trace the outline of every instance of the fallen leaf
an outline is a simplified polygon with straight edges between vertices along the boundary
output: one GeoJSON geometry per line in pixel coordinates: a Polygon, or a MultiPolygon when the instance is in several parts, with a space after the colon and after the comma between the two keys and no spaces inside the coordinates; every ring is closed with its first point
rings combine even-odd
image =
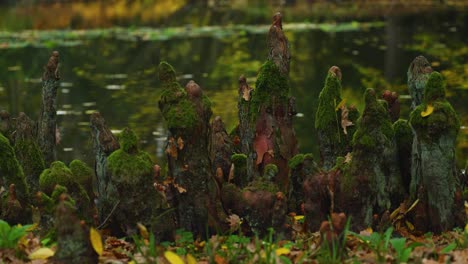
{"type": "Polygon", "coordinates": [[[180,137],[178,137],[177,142],[177,143],[179,150],[182,150],[184,147],[184,142],[182,138],[180,137]]]}
{"type": "Polygon", "coordinates": [[[231,214],[226,220],[228,223],[230,227],[231,231],[234,231],[238,230],[242,223],[242,221],[240,217],[236,214],[231,214]]]}
{"type": "Polygon", "coordinates": [[[175,253],[171,251],[165,251],[164,253],[164,257],[167,259],[170,264],[184,264],[184,262],[181,258],[180,256],[179,256],[175,253]]]}
{"type": "Polygon", "coordinates": [[[190,254],[187,254],[186,258],[187,260],[187,264],[196,264],[197,262],[195,258],[195,257],[190,254]]]}
{"type": "Polygon", "coordinates": [[[54,255],[54,250],[53,252],[50,248],[42,247],[44,248],[40,248],[28,255],[29,259],[33,260],[37,260],[46,259],[54,255]]]}
{"type": "Polygon", "coordinates": [[[90,235],[89,235],[91,243],[93,248],[99,256],[101,256],[103,252],[103,245],[101,236],[97,230],[95,228],[91,227],[90,230],[90,235]]]}
{"type": "Polygon", "coordinates": [[[341,124],[344,134],[347,135],[347,127],[350,126],[354,125],[348,118],[349,111],[346,105],[342,105],[341,107],[340,105],[341,111],[341,124]]]}
{"type": "Polygon", "coordinates": [[[183,193],[187,192],[187,190],[179,185],[175,183],[173,183],[174,187],[176,187],[176,189],[177,189],[179,193],[183,193]]]}
{"type": "Polygon", "coordinates": [[[277,256],[286,255],[290,253],[290,249],[282,247],[283,248],[279,248],[275,250],[275,252],[277,256]]]}
{"type": "Polygon", "coordinates": [[[148,239],[149,237],[149,233],[147,229],[143,224],[139,223],[137,223],[137,227],[139,230],[140,234],[144,239],[148,239]]]}
{"type": "Polygon", "coordinates": [[[294,216],[295,221],[300,221],[304,219],[304,215],[298,215],[294,216]]]}
{"type": "Polygon", "coordinates": [[[426,107],[425,111],[422,111],[421,114],[422,117],[426,117],[432,114],[432,113],[434,109],[432,105],[430,104],[429,103],[426,107]]]}
{"type": "Polygon", "coordinates": [[[221,256],[217,254],[215,255],[215,259],[214,259],[216,264],[228,264],[228,261],[226,260],[221,256]]]}
{"type": "Polygon", "coordinates": [[[344,163],[350,163],[352,159],[352,152],[348,152],[345,157],[345,159],[344,163]]]}

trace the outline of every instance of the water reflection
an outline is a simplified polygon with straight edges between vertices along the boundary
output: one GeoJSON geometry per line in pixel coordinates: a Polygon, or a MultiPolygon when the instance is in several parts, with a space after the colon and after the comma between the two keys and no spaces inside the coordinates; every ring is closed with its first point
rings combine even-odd
{"type": "MultiPolygon", "coordinates": [[[[69,41],[52,43],[50,47],[38,45],[2,49],[0,65],[5,70],[0,72],[0,106],[15,114],[23,111],[36,120],[40,106],[40,98],[42,65],[46,62],[52,48],[61,51],[61,73],[62,81],[58,101],[58,121],[62,136],[58,158],[67,162],[74,158],[80,158],[92,164],[93,155],[88,124],[89,114],[98,111],[102,113],[113,132],[117,133],[127,126],[133,128],[141,139],[141,147],[150,153],[161,163],[164,159],[165,125],[157,104],[160,92],[156,68],[161,60],[168,60],[175,68],[182,85],[194,78],[212,100],[214,115],[221,115],[230,130],[237,124],[237,79],[242,74],[247,76],[249,84],[254,87],[257,71],[266,58],[266,25],[261,27],[237,28],[235,34],[227,34],[221,30],[191,29],[204,34],[173,37],[160,41],[161,36],[152,36],[149,29],[132,29],[146,38],[126,38],[132,34],[94,34],[92,38],[85,37],[83,33],[74,35],[76,46],[68,46],[69,41]]],[[[339,65],[343,73],[343,98],[362,109],[362,92],[369,86],[381,91],[391,89],[399,92],[402,105],[402,117],[407,118],[409,114],[409,99],[406,88],[406,71],[409,64],[416,55],[422,54],[430,58],[433,66],[447,77],[449,99],[461,116],[463,125],[468,125],[468,111],[466,107],[467,85],[468,55],[466,38],[468,31],[463,21],[464,14],[452,15],[446,14],[435,17],[425,25],[420,23],[421,17],[401,17],[388,20],[385,27],[359,27],[359,30],[331,30],[332,25],[317,27],[305,27],[290,31],[286,30],[291,46],[291,93],[295,96],[298,110],[295,126],[302,152],[311,152],[317,154],[317,147],[314,121],[318,95],[323,84],[327,69],[332,65],[339,65]]],[[[468,157],[468,131],[462,128],[457,151],[459,165],[468,157]]],[[[115,32],[125,32],[121,28],[115,32]]]]}

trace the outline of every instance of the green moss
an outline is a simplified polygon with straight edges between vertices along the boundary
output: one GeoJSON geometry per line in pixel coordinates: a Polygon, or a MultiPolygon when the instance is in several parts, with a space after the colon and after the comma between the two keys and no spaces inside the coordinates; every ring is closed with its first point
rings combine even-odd
{"type": "Polygon", "coordinates": [[[234,154],[231,156],[231,160],[233,164],[234,164],[236,168],[244,168],[246,167],[247,157],[245,154],[234,154]]]}
{"type": "Polygon", "coordinates": [[[294,169],[303,162],[304,158],[304,154],[297,154],[288,161],[288,164],[289,168],[294,169]]]}
{"type": "Polygon", "coordinates": [[[420,139],[427,141],[434,141],[439,139],[441,133],[448,131],[454,136],[458,133],[460,126],[460,120],[457,114],[449,102],[445,98],[445,85],[440,74],[434,71],[430,76],[424,92],[425,96],[422,104],[416,107],[410,116],[410,125],[414,128],[420,139]],[[421,113],[426,110],[430,104],[433,108],[433,112],[427,116],[423,117],[421,113]]]}
{"type": "Polygon", "coordinates": [[[259,111],[261,106],[267,107],[272,106],[275,102],[277,103],[282,102],[288,100],[289,90],[289,86],[288,79],[280,73],[279,69],[275,63],[271,61],[266,61],[260,69],[256,83],[256,89],[252,91],[252,98],[250,102],[250,113],[251,117],[255,120],[259,111]]]}
{"type": "Polygon", "coordinates": [[[251,192],[260,191],[266,191],[274,194],[278,192],[279,190],[278,186],[269,180],[267,179],[260,178],[251,182],[247,187],[243,189],[243,192],[248,191],[253,191],[251,192]]]}
{"type": "Polygon", "coordinates": [[[41,190],[45,193],[49,195],[53,192],[54,189],[57,184],[68,187],[73,183],[73,175],[69,168],[61,161],[56,161],[51,164],[50,169],[46,169],[41,173],[39,181],[39,185],[41,190]]]}
{"type": "Polygon", "coordinates": [[[20,165],[16,157],[14,150],[10,144],[9,140],[0,133],[0,181],[7,189],[10,184],[15,184],[17,198],[22,205],[27,205],[26,204],[29,199],[29,189],[26,182],[22,167],[20,165]]]}
{"type": "MultiPolygon", "coordinates": [[[[175,72],[171,65],[166,62],[161,62],[159,66],[159,78],[162,83],[163,89],[159,103],[159,107],[167,123],[169,129],[189,129],[194,127],[197,122],[197,118],[196,107],[193,102],[189,100],[186,92],[175,79],[175,72]]],[[[207,108],[211,108],[211,103],[207,97],[203,95],[202,100],[203,107],[207,108]]]]}
{"type": "Polygon", "coordinates": [[[158,76],[160,81],[165,83],[169,83],[176,82],[176,76],[175,72],[173,68],[170,64],[165,61],[163,61],[159,64],[158,69],[158,76]]]}
{"type": "Polygon", "coordinates": [[[135,134],[131,129],[127,128],[126,128],[120,133],[119,137],[119,141],[120,147],[123,151],[130,153],[136,152],[138,150],[137,145],[138,142],[135,134]]]}
{"type": "Polygon", "coordinates": [[[274,181],[274,179],[278,173],[279,171],[278,167],[274,164],[267,164],[264,169],[264,178],[270,181],[274,181]]]}
{"type": "Polygon", "coordinates": [[[25,178],[31,190],[37,191],[39,187],[39,176],[45,168],[45,164],[43,156],[36,142],[32,140],[17,140],[14,147],[16,156],[18,159],[23,169],[25,176],[25,178]]]}
{"type": "Polygon", "coordinates": [[[52,200],[58,202],[61,194],[68,193],[68,189],[64,186],[57,184],[54,189],[51,195],[52,200]]]}
{"type": "Polygon", "coordinates": [[[333,74],[329,73],[326,78],[324,86],[322,90],[319,95],[319,102],[316,114],[315,123],[315,128],[318,129],[328,131],[337,138],[339,137],[339,130],[340,132],[339,123],[340,119],[336,110],[336,106],[342,101],[341,96],[341,82],[338,77],[333,74]]]}
{"type": "MultiPolygon", "coordinates": [[[[125,182],[129,183],[136,184],[140,183],[141,179],[141,175],[152,175],[153,165],[150,157],[148,153],[139,151],[141,152],[133,155],[126,152],[120,149],[111,154],[108,158],[108,167],[111,171],[112,175],[112,180],[120,183],[125,182]]],[[[146,182],[151,184],[152,180],[151,177],[149,177],[146,182]]]]}
{"type": "Polygon", "coordinates": [[[428,103],[438,99],[442,99],[445,98],[445,83],[442,76],[439,72],[438,72],[433,71],[430,75],[428,80],[427,81],[424,91],[424,95],[423,102],[428,103]]]}
{"type": "Polygon", "coordinates": [[[186,98],[182,98],[177,104],[170,106],[166,113],[164,115],[166,121],[169,128],[180,128],[187,129],[191,128],[196,124],[197,120],[197,116],[195,106],[191,101],[186,98]]]}
{"type": "Polygon", "coordinates": [[[396,140],[398,145],[400,146],[411,145],[413,140],[413,134],[410,126],[409,125],[408,121],[403,119],[399,119],[393,124],[393,128],[395,135],[396,140]]]}
{"type": "Polygon", "coordinates": [[[87,164],[80,160],[74,159],[69,165],[69,167],[74,177],[75,181],[84,186],[88,186],[91,182],[92,185],[92,180],[94,173],[92,169],[87,164]]]}

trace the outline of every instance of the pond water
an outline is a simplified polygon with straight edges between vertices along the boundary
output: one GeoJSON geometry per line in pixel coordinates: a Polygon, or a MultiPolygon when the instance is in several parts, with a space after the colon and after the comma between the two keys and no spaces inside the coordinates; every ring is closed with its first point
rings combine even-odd
{"type": "MultiPolygon", "coordinates": [[[[158,163],[164,163],[164,154],[166,127],[157,105],[161,86],[157,79],[157,65],[164,59],[173,65],[183,86],[190,80],[195,80],[212,100],[214,115],[221,115],[229,131],[237,124],[237,79],[242,74],[247,75],[249,84],[254,88],[257,71],[267,57],[266,38],[269,21],[265,20],[258,25],[194,26],[171,27],[162,29],[142,27],[76,30],[0,31],[0,109],[5,109],[14,115],[23,111],[36,120],[40,109],[41,77],[42,69],[52,50],[60,51],[61,84],[58,95],[58,122],[61,135],[58,159],[68,162],[75,158],[83,159],[92,165],[93,156],[89,125],[89,115],[95,111],[101,112],[110,127],[117,133],[127,126],[135,130],[140,138],[141,147],[150,153],[158,163]]],[[[447,91],[450,101],[462,119],[462,128],[458,139],[457,156],[459,166],[465,166],[468,156],[468,111],[467,107],[468,85],[468,16],[466,12],[438,12],[418,15],[389,17],[368,23],[351,22],[315,24],[301,21],[289,22],[285,17],[285,31],[290,43],[292,56],[290,77],[291,93],[296,99],[298,114],[294,122],[301,152],[313,152],[318,158],[317,141],[314,124],[318,96],[329,66],[339,65],[343,74],[343,97],[362,109],[362,94],[367,87],[374,87],[380,92],[387,88],[399,92],[402,105],[401,118],[408,118],[410,101],[406,86],[406,73],[409,63],[419,54],[425,55],[432,63],[434,69],[443,73],[448,82],[447,91]]]]}

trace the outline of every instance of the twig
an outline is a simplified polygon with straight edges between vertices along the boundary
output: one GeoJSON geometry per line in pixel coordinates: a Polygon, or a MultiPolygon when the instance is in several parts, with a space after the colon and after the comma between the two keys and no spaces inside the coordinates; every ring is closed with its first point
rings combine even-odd
{"type": "Polygon", "coordinates": [[[97,229],[101,229],[106,223],[109,219],[110,217],[113,213],[119,204],[120,203],[120,199],[119,201],[116,202],[118,203],[116,203],[111,211],[104,221],[97,227],[97,229]]]}

